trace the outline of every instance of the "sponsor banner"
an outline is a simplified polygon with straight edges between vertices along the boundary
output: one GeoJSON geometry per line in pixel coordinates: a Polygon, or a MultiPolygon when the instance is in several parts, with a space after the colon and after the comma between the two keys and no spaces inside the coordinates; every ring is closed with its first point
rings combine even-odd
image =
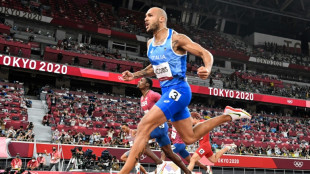
{"type": "Polygon", "coordinates": [[[277,168],[277,167],[272,158],[257,157],[247,156],[242,156],[224,155],[213,165],[217,166],[232,167],[239,167],[258,168],[265,168],[272,169],[277,168]]]}
{"type": "MultiPolygon", "coordinates": [[[[10,66],[14,67],[40,71],[45,72],[53,73],[58,74],[62,74],[64,75],[72,73],[79,73],[74,70],[74,67],[70,68],[73,72],[68,73],[68,68],[66,65],[51,63],[35,60],[28,59],[24,58],[14,57],[4,55],[0,55],[0,65],[10,66]]],[[[79,71],[77,67],[76,70],[78,70],[79,71]]]]}
{"type": "Polygon", "coordinates": [[[292,64],[284,62],[271,60],[261,58],[251,57],[250,57],[249,61],[258,63],[270,65],[275,66],[284,67],[294,69],[310,71],[310,67],[304,66],[302,65],[292,64]]]}
{"type": "MultiPolygon", "coordinates": [[[[310,170],[310,160],[289,158],[265,157],[250,156],[230,155],[223,155],[213,166],[230,167],[253,168],[280,169],[301,170],[310,170]]],[[[130,149],[122,148],[103,147],[93,146],[86,146],[78,145],[80,146],[66,145],[63,144],[59,146],[63,151],[64,159],[71,159],[71,150],[75,147],[82,147],[84,152],[88,149],[92,149],[94,154],[97,156],[101,156],[101,151],[108,150],[112,156],[116,156],[119,159],[123,153],[130,149]]],[[[30,142],[10,142],[9,150],[12,156],[16,156],[16,153],[20,153],[21,157],[26,157],[31,158],[33,153],[32,154],[34,147],[34,143],[30,142]]],[[[38,153],[44,153],[44,150],[47,150],[49,153],[52,149],[52,147],[57,147],[57,144],[51,144],[37,143],[36,147],[38,153]]],[[[150,158],[143,154],[140,159],[140,163],[155,163],[150,158]]],[[[160,151],[154,151],[157,156],[160,156],[160,151]]],[[[175,170],[172,165],[169,170],[170,171],[175,170]]]]}
{"type": "Polygon", "coordinates": [[[290,64],[285,62],[270,60],[261,58],[251,57],[250,57],[249,61],[259,63],[270,65],[284,67],[289,67],[290,64]]]}
{"type": "MultiPolygon", "coordinates": [[[[0,55],[0,65],[2,65],[33,70],[58,74],[76,76],[95,79],[120,83],[124,83],[128,84],[137,85],[139,78],[128,82],[123,80],[122,75],[117,73],[108,72],[92,69],[83,68],[60,64],[29,59],[9,56],[5,55],[0,55]]],[[[271,103],[294,106],[305,107],[309,107],[310,104],[305,100],[297,99],[275,96],[259,94],[248,92],[231,90],[229,89],[224,89],[208,87],[194,85],[190,85],[193,93],[202,94],[221,97],[244,100],[251,101],[255,101],[271,103]]],[[[153,80],[153,86],[156,88],[160,88],[159,80],[153,80]]]]}
{"type": "Polygon", "coordinates": [[[252,101],[256,101],[270,103],[285,105],[297,106],[302,107],[310,107],[306,105],[307,101],[305,100],[289,98],[276,96],[267,95],[241,91],[237,91],[228,89],[222,89],[218,88],[206,87],[201,86],[191,85],[192,92],[194,93],[203,94],[221,97],[237,99],[252,101]]]}
{"type": "Polygon", "coordinates": [[[0,7],[0,13],[2,13],[6,15],[16,16],[29,19],[31,20],[35,20],[43,22],[49,23],[51,22],[53,18],[45,16],[40,15],[35,13],[31,13],[17,10],[18,9],[13,9],[5,7],[0,7]]]}
{"type": "Polygon", "coordinates": [[[217,163],[215,163],[215,166],[233,167],[252,168],[256,168],[277,169],[282,169],[301,170],[310,170],[310,160],[301,159],[285,158],[276,158],[266,157],[246,156],[228,155],[224,155],[219,159],[217,163]]]}

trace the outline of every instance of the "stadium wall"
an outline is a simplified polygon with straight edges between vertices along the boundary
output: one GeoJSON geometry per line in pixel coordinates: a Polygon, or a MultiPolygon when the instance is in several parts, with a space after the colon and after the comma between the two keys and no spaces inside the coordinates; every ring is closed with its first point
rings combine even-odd
{"type": "MultiPolygon", "coordinates": [[[[253,168],[270,169],[279,169],[302,170],[310,170],[310,160],[303,159],[289,158],[265,157],[254,156],[238,155],[223,155],[214,166],[223,167],[253,168]]],[[[26,158],[31,158],[34,153],[34,149],[36,150],[36,153],[42,153],[46,150],[48,151],[52,149],[52,147],[57,147],[61,150],[64,159],[71,159],[71,149],[77,146],[63,144],[62,145],[42,143],[37,143],[35,149],[34,147],[34,143],[30,142],[16,142],[12,141],[9,145],[8,149],[11,155],[15,157],[16,153],[20,153],[20,156],[26,158]]],[[[105,147],[91,146],[78,146],[79,147],[83,147],[83,151],[86,151],[88,149],[92,149],[94,154],[100,156],[102,151],[107,150],[111,153],[111,155],[115,156],[119,159],[122,154],[128,150],[128,148],[105,147]]],[[[146,163],[154,163],[151,159],[144,155],[142,155],[139,162],[146,163]]],[[[160,156],[160,151],[154,151],[156,155],[160,156]]],[[[208,163],[203,160],[208,160],[204,158],[200,161],[203,163],[208,163]]]]}
{"type": "MultiPolygon", "coordinates": [[[[9,67],[21,68],[25,69],[51,73],[65,75],[81,77],[86,78],[95,79],[107,81],[121,83],[136,85],[140,79],[136,79],[131,81],[123,81],[121,74],[91,69],[60,64],[47,62],[43,61],[29,59],[16,57],[5,55],[0,55],[0,65],[3,65],[9,67]]],[[[283,97],[260,94],[248,92],[225,89],[216,88],[194,85],[190,85],[193,93],[208,95],[227,98],[238,99],[248,101],[254,101],[286,105],[302,107],[310,107],[310,101],[298,99],[283,97]]],[[[153,87],[157,88],[161,87],[158,80],[153,80],[153,87]]]]}

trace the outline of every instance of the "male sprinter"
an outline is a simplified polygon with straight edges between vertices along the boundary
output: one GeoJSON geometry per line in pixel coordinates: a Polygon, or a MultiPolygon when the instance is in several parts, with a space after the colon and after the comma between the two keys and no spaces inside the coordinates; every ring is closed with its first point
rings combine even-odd
{"type": "MultiPolygon", "coordinates": [[[[185,159],[189,164],[191,159],[190,153],[186,150],[186,145],[182,139],[181,139],[180,135],[174,127],[172,127],[172,131],[171,136],[172,142],[175,148],[173,150],[174,153],[178,153],[183,159],[185,159]]],[[[208,167],[202,164],[198,161],[197,160],[196,165],[197,165],[203,169],[207,172],[209,171],[208,167]]]]}
{"type": "Polygon", "coordinates": [[[190,87],[186,79],[186,69],[187,51],[194,55],[202,58],[205,65],[197,69],[197,74],[202,79],[207,79],[211,72],[213,62],[213,58],[212,54],[193,41],[185,35],[177,33],[171,29],[167,29],[167,14],[163,9],[155,7],[148,10],[145,19],[146,30],[153,33],[153,38],[149,40],[147,44],[148,48],[147,54],[151,63],[143,70],[133,73],[126,71],[122,73],[124,81],[130,81],[141,77],[156,76],[160,81],[160,85],[162,89],[162,97],[142,119],[138,126],[136,138],[130,154],[124,166],[119,174],[128,174],[134,166],[136,162],[142,154],[151,132],[157,127],[170,120],[175,128],[180,133],[181,137],[186,144],[192,144],[209,132],[215,127],[225,122],[243,118],[252,119],[249,114],[242,110],[227,112],[226,115],[222,115],[206,121],[192,128],[192,125],[189,111],[187,107],[190,102],[192,96],[190,87]]]}
{"type": "MultiPolygon", "coordinates": [[[[225,153],[233,148],[234,148],[238,147],[234,144],[225,145],[225,147],[215,154],[213,154],[211,147],[209,133],[207,133],[199,142],[199,147],[193,155],[190,160],[190,164],[188,165],[188,169],[192,171],[196,162],[200,160],[203,156],[206,156],[210,162],[214,163],[217,162],[220,157],[225,153]]],[[[195,125],[199,123],[204,121],[205,120],[201,120],[201,115],[196,112],[192,112],[191,115],[193,125],[195,125]]],[[[225,109],[224,114],[228,110],[225,109]]]]}
{"type": "MultiPolygon", "coordinates": [[[[171,142],[168,135],[168,127],[169,129],[167,122],[165,122],[165,123],[156,128],[152,131],[150,135],[150,139],[152,139],[156,138],[156,140],[166,156],[171,160],[178,166],[186,173],[190,173],[190,172],[185,165],[178,155],[177,155],[172,151],[171,146],[171,142]]],[[[146,115],[160,98],[162,96],[158,93],[151,90],[153,82],[150,78],[141,78],[138,83],[138,86],[137,86],[140,90],[142,94],[140,101],[141,107],[146,115]]],[[[159,173],[164,170],[165,165],[166,165],[164,161],[162,164],[157,167],[157,173],[159,173]]]]}
{"type": "MultiPolygon", "coordinates": [[[[122,124],[121,129],[126,135],[126,140],[128,140],[130,147],[132,147],[136,134],[136,130],[130,129],[127,123],[123,123],[125,124],[122,124]]],[[[135,167],[138,174],[140,171],[144,173],[145,174],[147,173],[144,167],[139,164],[137,160],[135,167]]],[[[120,158],[122,161],[126,162],[130,152],[130,150],[129,150],[125,152],[120,158]]]]}

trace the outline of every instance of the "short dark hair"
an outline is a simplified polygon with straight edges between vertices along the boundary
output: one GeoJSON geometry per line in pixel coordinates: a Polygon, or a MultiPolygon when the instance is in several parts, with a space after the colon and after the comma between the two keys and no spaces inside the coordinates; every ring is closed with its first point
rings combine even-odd
{"type": "Polygon", "coordinates": [[[149,88],[153,88],[152,87],[153,84],[152,79],[146,77],[145,80],[146,78],[146,83],[149,83],[149,88]]]}
{"type": "Polygon", "coordinates": [[[123,123],[122,126],[125,126],[129,127],[129,125],[127,123],[123,123]]]}

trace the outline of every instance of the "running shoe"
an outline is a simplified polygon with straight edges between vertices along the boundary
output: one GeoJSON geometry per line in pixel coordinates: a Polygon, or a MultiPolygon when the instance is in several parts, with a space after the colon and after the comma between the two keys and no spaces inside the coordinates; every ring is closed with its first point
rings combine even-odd
{"type": "Polygon", "coordinates": [[[251,115],[244,110],[239,108],[233,108],[229,106],[226,106],[223,114],[226,115],[230,115],[232,119],[232,121],[233,121],[245,118],[247,119],[251,119],[252,117],[251,115]]]}
{"type": "Polygon", "coordinates": [[[137,163],[135,167],[137,174],[140,174],[140,163],[137,163]]]}
{"type": "Polygon", "coordinates": [[[213,174],[211,167],[212,166],[207,166],[207,170],[208,168],[207,173],[208,174],[213,174]]]}
{"type": "Polygon", "coordinates": [[[164,160],[163,163],[158,165],[157,164],[156,174],[165,174],[163,173],[165,168],[167,164],[164,160]]]}
{"type": "Polygon", "coordinates": [[[230,151],[238,146],[234,144],[227,144],[223,147],[226,148],[228,148],[228,151],[230,151]]]}

